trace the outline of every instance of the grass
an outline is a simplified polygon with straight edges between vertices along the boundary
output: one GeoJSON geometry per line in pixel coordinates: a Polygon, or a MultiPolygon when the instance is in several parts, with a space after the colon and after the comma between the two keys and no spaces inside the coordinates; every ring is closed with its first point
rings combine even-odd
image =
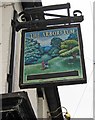
{"type": "Polygon", "coordinates": [[[26,82],[25,78],[27,75],[40,74],[54,73],[63,72],[75,70],[78,70],[79,72],[79,76],[82,76],[82,71],[80,65],[80,58],[78,57],[75,59],[68,57],[70,58],[57,57],[55,58],[54,58],[48,61],[49,67],[47,69],[43,70],[42,67],[41,63],[39,64],[30,65],[26,65],[24,68],[24,75],[25,73],[24,79],[26,82]]]}

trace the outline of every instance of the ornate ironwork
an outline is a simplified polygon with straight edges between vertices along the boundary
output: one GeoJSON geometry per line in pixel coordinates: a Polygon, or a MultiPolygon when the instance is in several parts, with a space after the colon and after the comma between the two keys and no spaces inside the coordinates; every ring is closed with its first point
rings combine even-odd
{"type": "Polygon", "coordinates": [[[42,28],[49,25],[67,24],[71,24],[81,22],[84,20],[84,16],[83,16],[81,11],[80,10],[76,10],[73,12],[73,16],[70,16],[70,3],[66,3],[68,4],[53,5],[49,6],[43,6],[32,8],[28,8],[24,9],[21,13],[18,14],[19,17],[15,20],[17,21],[13,21],[15,25],[16,29],[16,31],[19,31],[21,29],[35,29],[35,28],[37,29],[42,28]],[[48,13],[44,13],[47,11],[54,10],[58,10],[61,9],[67,9],[67,16],[55,14],[48,13]],[[45,14],[47,16],[52,16],[57,17],[59,18],[49,19],[44,19],[45,14]],[[21,18],[21,21],[18,20],[18,18],[21,18]]]}

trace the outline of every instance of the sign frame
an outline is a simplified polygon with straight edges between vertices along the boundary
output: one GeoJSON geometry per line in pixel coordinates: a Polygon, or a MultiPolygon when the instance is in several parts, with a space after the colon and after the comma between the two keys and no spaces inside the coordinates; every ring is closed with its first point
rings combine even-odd
{"type": "MultiPolygon", "coordinates": [[[[54,86],[65,85],[80,84],[87,83],[86,73],[85,64],[84,58],[83,47],[82,36],[81,31],[80,24],[73,24],[69,25],[66,25],[56,26],[41,28],[36,29],[38,28],[32,29],[31,27],[31,30],[29,29],[22,30],[21,46],[21,50],[20,65],[19,83],[20,88],[34,88],[41,87],[54,86]],[[70,29],[75,28],[77,29],[78,37],[77,36],[78,40],[80,55],[80,59],[81,63],[80,63],[81,65],[80,66],[82,70],[82,78],[67,79],[61,80],[65,77],[69,75],[69,77],[78,76],[78,71],[75,70],[70,72],[66,71],[67,72],[63,72],[47,73],[45,75],[43,71],[43,74],[36,74],[30,75],[26,78],[31,79],[24,82],[24,66],[25,62],[24,58],[25,59],[24,55],[25,45],[25,34],[28,33],[33,33],[33,34],[37,32],[37,33],[45,31],[44,32],[51,30],[51,31],[55,30],[64,29],[69,29],[70,27],[70,29]],[[56,78],[60,78],[60,80],[55,80],[56,78]],[[35,81],[34,83],[30,82],[30,81],[31,80],[32,82],[32,80],[35,81]],[[36,80],[40,81],[42,81],[37,83],[36,80]],[[29,81],[29,83],[27,83],[27,81],[29,81]]],[[[33,36],[32,34],[32,37],[36,37],[35,35],[33,36]]],[[[41,64],[43,64],[42,62],[41,64]]]]}

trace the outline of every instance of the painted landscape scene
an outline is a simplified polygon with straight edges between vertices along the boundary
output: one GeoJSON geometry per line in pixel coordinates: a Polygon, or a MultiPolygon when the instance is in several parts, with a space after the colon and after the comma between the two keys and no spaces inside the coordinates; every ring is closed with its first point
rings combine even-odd
{"type": "MultiPolygon", "coordinates": [[[[73,71],[75,70],[78,71],[78,76],[74,77],[77,78],[81,78],[83,77],[82,72],[82,67],[80,53],[79,39],[78,32],[78,28],[76,27],[72,27],[74,28],[64,28],[47,30],[31,32],[26,32],[25,35],[24,52],[24,82],[28,81],[27,80],[27,76],[30,75],[37,75],[42,74],[40,75],[49,74],[64,72],[73,71]]],[[[68,77],[63,77],[62,80],[67,79],[65,78],[70,79],[70,77],[66,76],[68,77]]],[[[31,80],[27,82],[37,82],[37,80],[31,80]]],[[[44,80],[48,82],[48,78],[44,80]]],[[[71,77],[72,79],[72,76],[71,77]]]]}

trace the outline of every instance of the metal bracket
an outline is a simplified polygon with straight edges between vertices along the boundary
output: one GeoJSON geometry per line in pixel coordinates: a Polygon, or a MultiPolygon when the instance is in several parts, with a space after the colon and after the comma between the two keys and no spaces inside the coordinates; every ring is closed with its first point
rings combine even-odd
{"type": "Polygon", "coordinates": [[[70,16],[70,3],[66,3],[68,4],[53,5],[49,6],[43,6],[32,8],[27,8],[20,13],[19,12],[19,17],[21,17],[22,22],[20,22],[17,18],[15,22],[14,20],[15,23],[16,29],[16,31],[19,31],[21,29],[37,29],[45,27],[51,25],[67,24],[71,24],[79,22],[82,22],[84,20],[84,16],[83,16],[81,11],[80,10],[76,10],[73,12],[73,16],[70,16]],[[58,10],[61,9],[67,9],[67,16],[55,14],[48,13],[44,13],[47,11],[54,10],[58,10]],[[55,19],[46,19],[44,18],[45,14],[46,16],[50,16],[59,17],[55,19]]]}
{"type": "Polygon", "coordinates": [[[13,20],[11,20],[12,32],[11,43],[11,47],[10,60],[9,73],[10,74],[7,74],[8,90],[8,93],[11,93],[12,92],[12,88],[13,76],[13,72],[14,62],[14,58],[15,44],[15,38],[16,24],[17,16],[17,12],[18,11],[14,10],[13,20]]]}

